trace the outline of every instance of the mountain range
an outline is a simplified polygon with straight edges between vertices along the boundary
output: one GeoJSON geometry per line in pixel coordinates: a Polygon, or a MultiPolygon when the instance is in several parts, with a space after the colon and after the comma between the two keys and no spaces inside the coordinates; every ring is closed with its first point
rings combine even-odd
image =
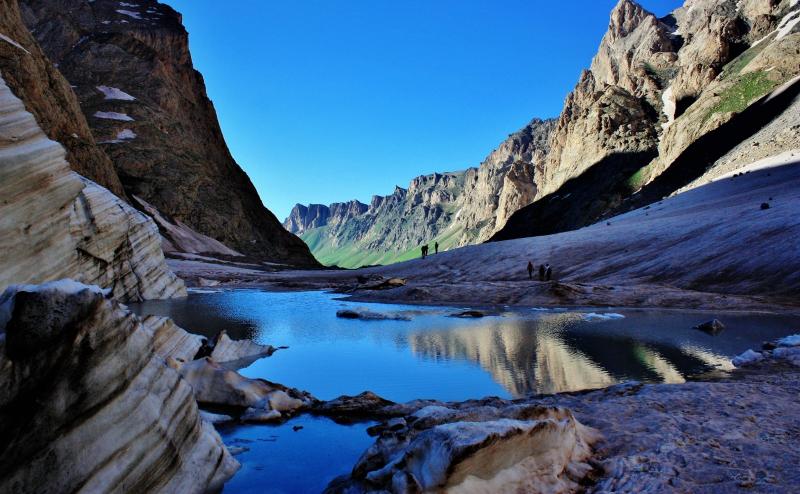
{"type": "Polygon", "coordinates": [[[583,72],[556,120],[536,119],[501,143],[477,168],[415,177],[406,190],[397,186],[390,196],[374,196],[369,206],[355,201],[325,205],[297,205],[283,223],[287,230],[300,236],[323,264],[351,267],[396,262],[419,256],[421,245],[437,243],[445,250],[473,243],[555,233],[576,229],[663,198],[700,179],[706,180],[739,166],[799,146],[797,109],[791,104],[799,88],[800,58],[796,36],[800,7],[795,1],[725,0],[692,0],[661,19],[631,0],[620,0],[610,15],[608,29],[589,68],[583,72]],[[772,97],[766,96],[783,85],[785,89],[772,97]]]}

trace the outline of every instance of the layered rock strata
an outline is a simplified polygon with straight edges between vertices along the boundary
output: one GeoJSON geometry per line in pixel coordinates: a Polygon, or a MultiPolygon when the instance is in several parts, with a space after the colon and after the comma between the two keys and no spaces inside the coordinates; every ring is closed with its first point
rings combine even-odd
{"type": "Polygon", "coordinates": [[[568,410],[527,405],[512,406],[500,409],[489,406],[456,410],[437,405],[429,405],[404,418],[392,420],[371,430],[379,435],[376,443],[365,452],[353,469],[351,476],[334,480],[326,493],[389,492],[395,493],[416,492],[493,492],[500,493],[533,492],[566,493],[580,491],[580,484],[593,470],[587,462],[592,456],[591,445],[600,438],[597,432],[580,424],[568,410]]]}
{"type": "Polygon", "coordinates": [[[62,144],[67,149],[67,160],[73,170],[106,188],[122,199],[125,194],[113,163],[97,144],[70,84],[47,58],[22,21],[17,0],[1,0],[0,5],[0,70],[6,83],[17,96],[25,102],[26,109],[33,114],[41,127],[49,138],[62,144]]]}
{"type": "Polygon", "coordinates": [[[71,171],[65,159],[65,149],[46,136],[32,116],[0,77],[0,194],[4,199],[0,206],[0,249],[4,253],[0,260],[0,288],[15,283],[36,283],[63,278],[71,278],[110,289],[119,300],[142,300],[186,295],[184,285],[166,266],[161,248],[158,230],[153,222],[107,190],[71,171]]]}
{"type": "Polygon", "coordinates": [[[0,299],[0,431],[4,439],[0,444],[0,492],[177,492],[200,493],[218,489],[239,467],[211,425],[201,420],[191,387],[155,351],[154,333],[96,288],[66,280],[34,287],[17,287],[6,291],[0,299]]]}

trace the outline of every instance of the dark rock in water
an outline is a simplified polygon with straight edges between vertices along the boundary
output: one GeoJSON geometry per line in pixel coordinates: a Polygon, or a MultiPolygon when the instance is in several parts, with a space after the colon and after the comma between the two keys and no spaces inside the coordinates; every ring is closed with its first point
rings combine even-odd
{"type": "Polygon", "coordinates": [[[483,318],[486,314],[480,311],[474,310],[468,310],[462,312],[450,315],[450,317],[467,318],[483,318]]]}
{"type": "Polygon", "coordinates": [[[297,426],[293,426],[292,429],[295,433],[296,432],[304,428],[303,426],[295,425],[297,426]]]}
{"type": "Polygon", "coordinates": [[[777,346],[774,342],[768,341],[762,343],[762,349],[765,350],[773,350],[778,347],[777,346]]]}
{"type": "Polygon", "coordinates": [[[761,210],[765,210],[770,209],[770,205],[769,204],[765,202],[766,203],[762,203],[760,207],[761,210]]]}
{"type": "Polygon", "coordinates": [[[407,280],[403,278],[391,278],[384,281],[374,284],[361,287],[359,289],[370,290],[383,290],[397,288],[406,285],[407,280]]]}
{"type": "Polygon", "coordinates": [[[381,397],[370,391],[366,391],[358,395],[354,396],[343,395],[332,400],[316,404],[312,407],[312,412],[321,415],[329,416],[335,420],[348,422],[356,420],[363,417],[373,417],[377,415],[383,415],[383,410],[395,403],[381,397]]]}
{"type": "Polygon", "coordinates": [[[339,310],[336,312],[336,316],[340,318],[351,319],[357,319],[361,317],[361,314],[355,311],[351,310],[339,310]]]}
{"type": "Polygon", "coordinates": [[[694,327],[698,329],[712,335],[717,335],[726,328],[723,323],[717,319],[713,319],[713,320],[705,322],[694,327]]]}
{"type": "Polygon", "coordinates": [[[411,318],[402,314],[390,314],[378,313],[365,310],[354,310],[345,309],[337,311],[336,316],[340,318],[349,319],[376,320],[398,320],[407,321],[411,318]]]}

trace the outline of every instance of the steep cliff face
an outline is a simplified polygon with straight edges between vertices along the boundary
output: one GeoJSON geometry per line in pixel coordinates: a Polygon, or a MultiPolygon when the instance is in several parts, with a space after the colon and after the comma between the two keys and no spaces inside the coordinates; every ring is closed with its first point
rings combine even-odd
{"type": "Polygon", "coordinates": [[[111,289],[114,295],[121,300],[138,300],[185,295],[184,284],[166,267],[157,228],[153,222],[105,189],[72,171],[65,160],[65,150],[57,143],[47,138],[32,115],[26,111],[22,102],[9,90],[0,73],[0,197],[4,198],[0,206],[0,289],[14,283],[36,283],[63,278],[72,278],[111,289]]]}
{"type": "Polygon", "coordinates": [[[798,121],[790,115],[800,87],[793,79],[800,74],[800,4],[790,1],[691,0],[664,19],[657,19],[629,0],[622,0],[612,13],[612,19],[597,56],[567,101],[553,137],[552,148],[536,201],[516,213],[493,239],[504,239],[553,233],[578,228],[612,215],[659,200],[705,175],[734,148],[739,147],[736,161],[742,165],[763,157],[753,136],[770,126],[770,151],[773,155],[796,147],[797,141],[786,135],[798,121]],[[750,142],[752,151],[741,150],[741,143],[750,142]]]}
{"type": "Polygon", "coordinates": [[[97,145],[70,85],[46,57],[25,26],[20,16],[17,0],[0,0],[0,70],[6,83],[17,96],[24,101],[26,109],[33,114],[41,127],[49,138],[61,143],[67,149],[67,159],[72,169],[111,191],[119,197],[125,197],[122,185],[110,159],[97,145]]]}
{"type": "Polygon", "coordinates": [[[113,162],[126,192],[141,198],[174,223],[179,222],[237,251],[260,259],[306,266],[317,265],[306,246],[298,239],[285,231],[275,217],[262,204],[250,180],[231,157],[221,132],[213,105],[207,96],[202,76],[193,68],[188,46],[188,35],[181,23],[181,16],[169,7],[152,0],[125,4],[109,0],[26,0],[21,2],[24,20],[46,53],[73,87],[94,136],[113,162]]]}
{"type": "Polygon", "coordinates": [[[98,289],[66,280],[49,284],[9,289],[0,296],[0,435],[0,492],[175,492],[198,493],[216,491],[240,467],[229,453],[212,425],[202,420],[190,385],[155,352],[154,332],[116,302],[105,298],[98,289]]]}
{"type": "Polygon", "coordinates": [[[368,206],[356,201],[324,205],[296,206],[283,224],[289,231],[301,235],[321,262],[347,267],[395,262],[417,256],[421,245],[438,243],[443,250],[485,240],[501,228],[512,213],[533,201],[537,193],[536,178],[541,174],[554,121],[535,119],[518,132],[512,134],[477,167],[453,173],[437,173],[414,178],[407,189],[398,188],[389,196],[374,196],[368,206]]]}

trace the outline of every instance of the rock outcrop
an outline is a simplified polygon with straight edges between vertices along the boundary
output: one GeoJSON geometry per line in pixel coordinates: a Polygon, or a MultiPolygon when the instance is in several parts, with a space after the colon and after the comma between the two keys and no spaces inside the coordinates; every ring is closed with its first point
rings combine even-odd
{"type": "Polygon", "coordinates": [[[283,420],[312,404],[316,400],[309,394],[261,379],[249,379],[207,357],[189,362],[178,367],[179,372],[191,386],[196,399],[202,406],[224,407],[234,411],[245,422],[273,422],[283,420]]]}
{"type": "Polygon", "coordinates": [[[512,213],[533,201],[537,193],[536,178],[542,173],[543,160],[548,151],[549,136],[555,121],[535,119],[518,132],[512,134],[477,167],[450,173],[437,173],[414,178],[406,189],[398,187],[389,196],[374,196],[368,206],[356,201],[324,205],[296,206],[283,224],[289,231],[301,235],[321,262],[347,267],[395,262],[419,255],[419,245],[439,243],[442,250],[486,240],[503,226],[512,213]]]}
{"type": "Polygon", "coordinates": [[[789,1],[696,0],[660,20],[630,0],[621,0],[613,12],[609,29],[592,64],[567,100],[552,142],[537,200],[518,211],[492,239],[498,240],[555,233],[582,227],[610,216],[657,201],[698,180],[712,170],[732,150],[745,141],[749,149],[740,149],[735,159],[740,166],[760,158],[758,141],[750,138],[770,126],[768,140],[783,142],[769,148],[772,155],[796,147],[796,139],[790,138],[797,120],[791,116],[800,86],[794,79],[800,74],[800,34],[797,27],[800,16],[800,5],[789,1]]]}
{"type": "Polygon", "coordinates": [[[580,424],[568,410],[521,405],[498,408],[490,406],[466,406],[458,410],[436,405],[431,405],[420,409],[404,419],[394,420],[372,429],[380,435],[376,443],[363,454],[349,477],[336,479],[328,486],[327,493],[390,492],[394,493],[419,492],[493,492],[500,493],[533,492],[563,493],[579,491],[582,480],[592,473],[592,468],[587,462],[592,456],[591,446],[599,437],[597,432],[580,424]]]}
{"type": "Polygon", "coordinates": [[[263,205],[250,180],[233,159],[225,143],[212,102],[207,98],[202,76],[193,68],[188,46],[188,35],[181,23],[181,16],[171,8],[154,0],[125,4],[110,0],[82,1],[26,0],[21,2],[24,19],[44,51],[72,85],[95,138],[113,162],[126,192],[146,201],[173,224],[181,224],[238,252],[263,260],[308,267],[318,265],[304,243],[284,230],[276,218],[263,205]]]}
{"type": "Polygon", "coordinates": [[[200,493],[218,489],[238,468],[238,463],[231,457],[211,424],[201,420],[191,387],[155,351],[153,332],[97,288],[66,280],[34,287],[17,287],[7,290],[0,298],[0,430],[0,492],[177,492],[200,493]]]}
{"type": "Polygon", "coordinates": [[[22,103],[9,89],[0,74],[0,195],[4,198],[0,206],[0,288],[16,283],[37,283],[64,278],[71,278],[110,289],[119,300],[141,300],[185,295],[184,285],[166,266],[161,248],[158,230],[153,222],[107,190],[69,170],[64,148],[44,134],[31,114],[26,111],[22,103]]]}

